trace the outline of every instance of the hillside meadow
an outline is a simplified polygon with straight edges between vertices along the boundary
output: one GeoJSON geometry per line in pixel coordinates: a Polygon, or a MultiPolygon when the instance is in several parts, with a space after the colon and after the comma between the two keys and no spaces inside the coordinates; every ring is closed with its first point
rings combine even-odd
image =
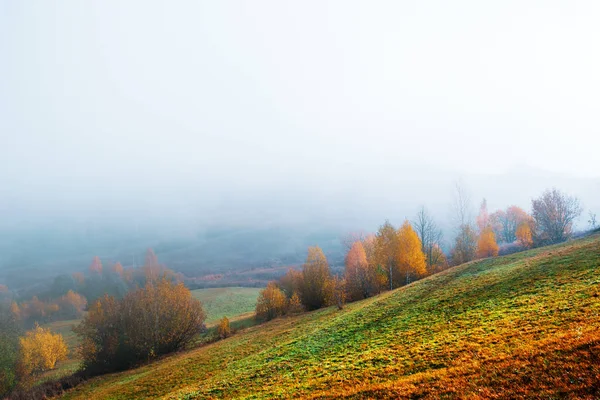
{"type": "Polygon", "coordinates": [[[211,398],[394,398],[411,397],[432,398],[598,398],[600,394],[600,236],[596,236],[512,255],[467,263],[382,295],[350,304],[340,311],[332,307],[251,327],[227,339],[167,358],[131,371],[96,378],[65,394],[64,399],[121,399],[144,398],[182,399],[211,398]]]}

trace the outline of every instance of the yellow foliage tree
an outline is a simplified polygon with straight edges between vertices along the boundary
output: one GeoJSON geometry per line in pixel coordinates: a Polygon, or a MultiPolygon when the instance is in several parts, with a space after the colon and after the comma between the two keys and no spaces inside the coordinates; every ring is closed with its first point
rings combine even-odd
{"type": "Polygon", "coordinates": [[[54,369],[57,362],[67,359],[68,350],[63,338],[60,334],[54,334],[48,329],[41,328],[38,324],[33,330],[27,332],[25,337],[20,338],[20,369],[23,374],[27,376],[54,369]]]}
{"type": "Polygon", "coordinates": [[[422,250],[422,244],[417,234],[413,229],[409,221],[405,221],[398,231],[398,249],[396,253],[396,264],[398,271],[399,277],[404,280],[404,284],[408,284],[413,280],[425,275],[427,271],[426,266],[426,260],[425,255],[422,250]]]}
{"type": "Polygon", "coordinates": [[[277,286],[274,282],[269,282],[266,288],[261,291],[257,300],[256,311],[256,318],[260,320],[265,320],[267,321],[282,315],[286,312],[287,304],[287,299],[285,295],[277,286]]]}
{"type": "Polygon", "coordinates": [[[15,319],[19,320],[21,317],[21,310],[17,303],[13,301],[10,306],[10,310],[15,319]]]}
{"type": "Polygon", "coordinates": [[[516,237],[519,244],[524,247],[528,248],[532,247],[533,243],[532,232],[529,223],[523,221],[517,228],[516,233],[516,237]]]}
{"type": "Polygon", "coordinates": [[[379,228],[379,229],[376,235],[373,252],[373,264],[387,276],[384,281],[386,285],[389,285],[390,290],[398,286],[399,277],[393,273],[396,268],[396,262],[398,258],[397,253],[399,248],[398,243],[398,236],[394,227],[387,221],[379,228]]]}
{"type": "Polygon", "coordinates": [[[218,333],[220,338],[223,339],[228,337],[231,335],[231,331],[229,319],[225,316],[219,321],[218,329],[218,333]]]}
{"type": "Polygon", "coordinates": [[[498,255],[499,248],[496,242],[495,235],[492,229],[488,227],[480,234],[477,245],[477,257],[480,258],[493,257],[498,255]]]}
{"type": "Polygon", "coordinates": [[[315,246],[308,249],[308,254],[306,262],[303,266],[302,275],[303,276],[301,293],[302,303],[307,309],[312,310],[320,308],[327,305],[327,286],[328,282],[331,278],[328,262],[323,252],[320,248],[315,246]]]}
{"type": "Polygon", "coordinates": [[[292,296],[289,301],[288,310],[287,310],[289,314],[295,314],[304,311],[304,308],[301,302],[300,297],[297,292],[294,292],[292,296]]]}

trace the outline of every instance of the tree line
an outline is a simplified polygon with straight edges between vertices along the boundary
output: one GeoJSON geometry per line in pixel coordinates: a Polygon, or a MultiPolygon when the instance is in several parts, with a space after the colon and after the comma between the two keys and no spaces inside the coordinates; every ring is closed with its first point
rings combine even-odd
{"type": "Polygon", "coordinates": [[[573,232],[573,223],[582,211],[577,198],[569,196],[556,189],[547,190],[538,198],[532,200],[532,210],[531,214],[514,205],[490,214],[487,207],[487,200],[483,199],[476,219],[471,216],[469,195],[461,185],[456,185],[453,207],[456,233],[452,247],[447,255],[442,249],[443,233],[425,207],[421,208],[412,222],[407,220],[397,229],[388,221],[381,225],[375,234],[352,234],[344,241],[347,248],[342,277],[332,274],[327,259],[319,247],[309,247],[306,261],[299,270],[291,269],[277,281],[273,281],[260,293],[256,309],[256,317],[261,320],[268,320],[287,314],[334,305],[342,309],[344,302],[360,300],[406,285],[452,266],[478,259],[498,256],[502,250],[504,254],[568,240],[573,232]]]}

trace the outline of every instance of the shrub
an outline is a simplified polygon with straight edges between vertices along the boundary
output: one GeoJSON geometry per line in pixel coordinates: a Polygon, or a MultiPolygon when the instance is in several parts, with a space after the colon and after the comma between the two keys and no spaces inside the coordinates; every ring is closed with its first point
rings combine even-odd
{"type": "Polygon", "coordinates": [[[57,362],[67,359],[68,350],[61,334],[53,334],[49,329],[41,328],[38,324],[34,329],[26,333],[25,337],[20,338],[20,349],[19,370],[23,375],[24,379],[35,374],[54,369],[57,362]]]}
{"type": "Polygon", "coordinates": [[[284,314],[287,308],[287,299],[285,295],[277,286],[274,282],[269,282],[266,288],[261,291],[257,300],[256,311],[256,318],[260,320],[268,321],[284,314]]]}
{"type": "Polygon", "coordinates": [[[106,372],[124,369],[148,359],[181,349],[191,342],[202,328],[206,316],[201,304],[182,283],[176,284],[164,278],[155,283],[149,282],[145,287],[128,293],[121,301],[106,295],[90,307],[88,314],[79,326],[75,328],[76,333],[82,337],[81,353],[85,369],[92,373],[106,372]]]}
{"type": "Polygon", "coordinates": [[[304,311],[304,308],[301,302],[300,297],[297,292],[294,292],[294,293],[290,299],[287,311],[290,314],[295,314],[300,313],[304,311]]]}
{"type": "Polygon", "coordinates": [[[218,327],[218,334],[221,339],[225,339],[231,335],[231,330],[229,320],[225,315],[220,321],[218,327]]]}

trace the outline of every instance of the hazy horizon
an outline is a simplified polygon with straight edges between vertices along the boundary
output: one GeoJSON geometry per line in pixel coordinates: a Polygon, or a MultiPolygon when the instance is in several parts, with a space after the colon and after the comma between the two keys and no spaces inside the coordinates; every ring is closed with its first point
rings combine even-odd
{"type": "Polygon", "coordinates": [[[426,204],[442,227],[448,228],[453,183],[461,178],[471,193],[474,209],[485,197],[491,210],[515,204],[529,211],[531,199],[552,186],[581,198],[584,212],[577,225],[585,229],[588,211],[600,212],[600,122],[596,115],[600,105],[600,53],[595,39],[600,36],[600,4],[596,2],[507,2],[493,4],[471,1],[450,4],[442,1],[365,3],[356,1],[260,2],[80,2],[6,1],[0,3],[0,222],[0,232],[80,232],[94,226],[126,232],[149,230],[162,237],[193,236],[212,226],[307,227],[340,231],[373,230],[387,218],[397,225],[426,204]]]}

